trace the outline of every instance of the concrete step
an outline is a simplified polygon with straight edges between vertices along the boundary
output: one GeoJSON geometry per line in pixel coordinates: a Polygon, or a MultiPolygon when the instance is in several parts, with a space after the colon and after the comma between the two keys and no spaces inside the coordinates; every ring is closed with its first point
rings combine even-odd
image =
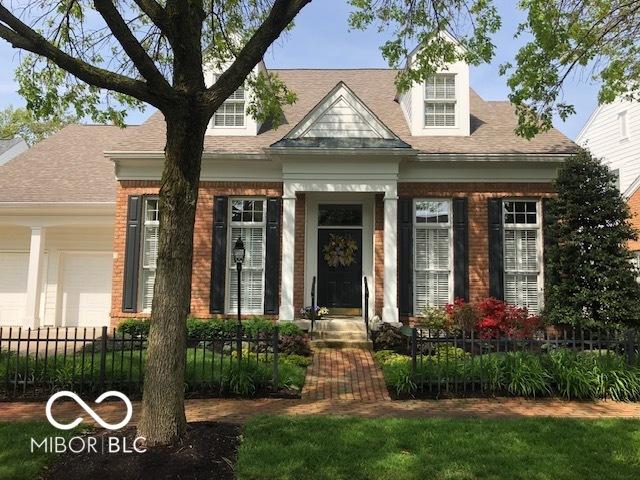
{"type": "Polygon", "coordinates": [[[362,320],[355,321],[350,319],[324,319],[315,322],[314,327],[314,331],[335,331],[366,332],[366,326],[362,320]]]}
{"type": "Polygon", "coordinates": [[[323,339],[321,340],[313,340],[310,342],[312,347],[319,348],[362,348],[370,350],[374,349],[373,348],[373,344],[371,341],[363,340],[335,340],[323,339]]]}

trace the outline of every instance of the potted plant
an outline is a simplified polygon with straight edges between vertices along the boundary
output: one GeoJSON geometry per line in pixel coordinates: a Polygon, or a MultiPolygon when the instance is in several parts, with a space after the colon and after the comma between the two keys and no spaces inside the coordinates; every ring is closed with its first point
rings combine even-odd
{"type": "Polygon", "coordinates": [[[315,306],[315,309],[310,306],[306,306],[300,310],[300,314],[303,318],[308,319],[312,319],[313,316],[316,320],[320,319],[324,316],[329,314],[329,310],[325,307],[315,306]],[[314,309],[315,311],[315,316],[313,315],[314,309]]]}

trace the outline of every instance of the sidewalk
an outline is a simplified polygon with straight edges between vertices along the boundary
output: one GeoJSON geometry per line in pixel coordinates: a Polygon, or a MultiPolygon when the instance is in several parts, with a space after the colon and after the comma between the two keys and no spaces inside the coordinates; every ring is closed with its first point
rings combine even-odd
{"type": "MultiPolygon", "coordinates": [[[[344,400],[320,400],[316,401],[275,399],[240,400],[226,399],[197,399],[185,401],[188,421],[219,421],[242,422],[256,415],[327,415],[356,416],[366,418],[398,417],[407,418],[449,417],[489,418],[546,417],[601,418],[640,418],[640,403],[628,403],[608,401],[578,402],[553,399],[530,400],[515,398],[486,399],[409,400],[405,401],[381,400],[376,401],[344,400]]],[[[46,420],[44,403],[0,403],[0,421],[19,421],[46,420]]],[[[89,415],[73,402],[61,402],[54,405],[53,411],[55,419],[69,421],[81,416],[90,421],[89,415]]],[[[90,405],[105,420],[116,422],[123,418],[122,404],[115,402],[102,405],[90,405]]],[[[134,423],[140,412],[140,402],[134,402],[134,423]]]]}

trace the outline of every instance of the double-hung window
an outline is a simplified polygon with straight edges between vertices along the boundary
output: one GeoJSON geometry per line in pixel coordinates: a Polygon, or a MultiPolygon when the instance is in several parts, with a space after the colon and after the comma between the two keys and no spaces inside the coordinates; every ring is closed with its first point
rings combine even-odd
{"type": "Polygon", "coordinates": [[[456,78],[454,74],[438,74],[425,80],[425,92],[424,123],[425,127],[455,127],[456,123],[456,78]]]}
{"type": "Polygon", "coordinates": [[[212,125],[213,128],[235,127],[243,127],[245,124],[245,120],[246,94],[244,86],[241,85],[216,111],[213,116],[212,125]]]}
{"type": "Polygon", "coordinates": [[[237,271],[233,256],[233,247],[238,238],[242,239],[246,251],[244,262],[242,266],[241,289],[241,303],[242,311],[251,314],[258,314],[263,313],[264,281],[265,248],[266,212],[266,200],[253,198],[232,198],[229,203],[229,226],[227,272],[227,311],[234,314],[238,308],[237,287],[237,271]]]}
{"type": "Polygon", "coordinates": [[[541,202],[532,200],[504,200],[503,205],[504,251],[504,298],[507,303],[527,308],[531,313],[536,313],[540,310],[542,297],[542,239],[541,216],[541,202]]]}
{"type": "Polygon", "coordinates": [[[155,280],[156,276],[156,264],[158,252],[159,222],[159,216],[158,199],[154,197],[144,197],[143,210],[144,213],[143,222],[141,252],[140,293],[140,304],[143,311],[150,311],[152,304],[155,280]]]}
{"type": "Polygon", "coordinates": [[[414,312],[419,313],[424,307],[431,306],[443,307],[452,300],[452,231],[451,204],[450,200],[430,199],[416,199],[414,203],[414,312]]]}

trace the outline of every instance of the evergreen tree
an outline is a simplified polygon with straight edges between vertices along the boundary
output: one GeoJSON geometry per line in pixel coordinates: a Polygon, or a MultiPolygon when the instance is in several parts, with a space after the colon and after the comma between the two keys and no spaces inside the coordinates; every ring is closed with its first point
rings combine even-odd
{"type": "Polygon", "coordinates": [[[559,171],[555,184],[558,196],[549,202],[546,235],[546,295],[544,316],[547,322],[554,324],[568,324],[585,327],[640,324],[640,286],[636,281],[636,270],[630,261],[631,255],[627,245],[630,240],[636,239],[637,233],[629,222],[631,215],[627,205],[617,189],[615,176],[587,151],[582,150],[567,161],[559,171]]]}

